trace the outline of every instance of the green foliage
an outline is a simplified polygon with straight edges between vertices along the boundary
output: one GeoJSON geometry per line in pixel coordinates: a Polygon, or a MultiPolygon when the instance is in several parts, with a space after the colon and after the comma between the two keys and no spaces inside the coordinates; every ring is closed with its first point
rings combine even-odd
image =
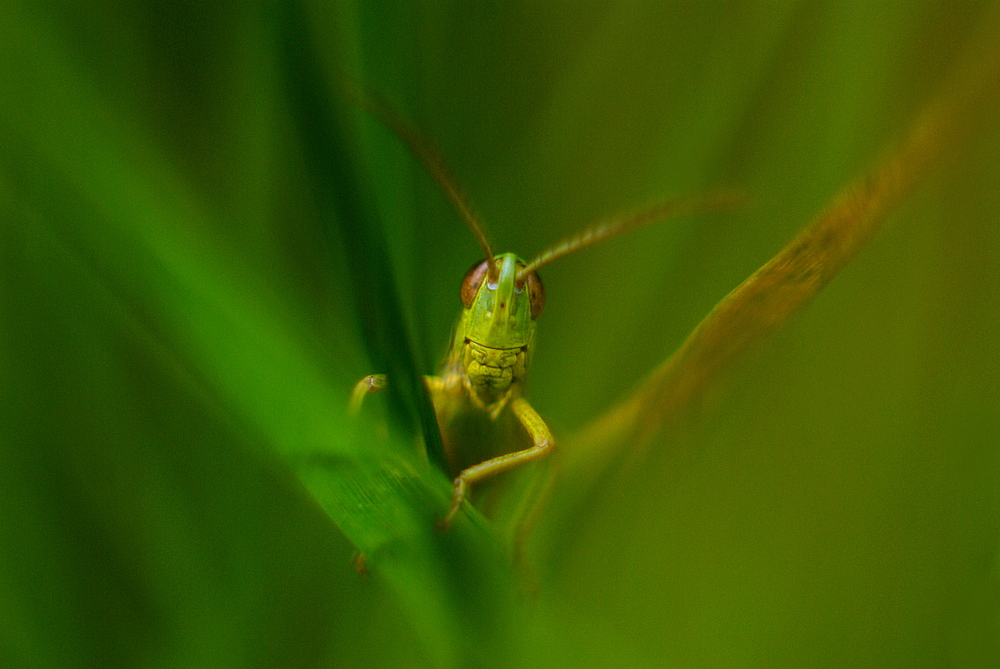
{"type": "Polygon", "coordinates": [[[0,663],[14,667],[123,666],[467,666],[994,665],[1000,657],[1000,457],[1000,296],[1000,147],[995,129],[979,135],[896,215],[891,225],[779,340],[741,367],[711,405],[651,455],[623,463],[583,505],[563,479],[529,547],[528,568],[511,559],[506,537],[473,508],[445,535],[434,528],[447,506],[449,483],[417,447],[437,448],[418,375],[434,370],[458,308],[457,284],[478,253],[473,238],[394,137],[343,102],[340,87],[347,76],[383,92],[435,140],[484,220],[498,251],[530,255],[594,220],[665,197],[739,184],[754,200],[746,211],[670,221],[564,259],[543,271],[549,298],[528,393],[559,439],[623,394],[674,348],[716,301],[771,256],[840,186],[872,163],[932,95],[991,19],[989,2],[747,3],[715,7],[661,3],[269,3],[10,2],[0,21],[0,663]],[[389,372],[394,396],[374,399],[356,423],[344,411],[352,383],[372,372],[389,372]],[[366,577],[351,566],[358,550],[366,555],[366,577]]]}

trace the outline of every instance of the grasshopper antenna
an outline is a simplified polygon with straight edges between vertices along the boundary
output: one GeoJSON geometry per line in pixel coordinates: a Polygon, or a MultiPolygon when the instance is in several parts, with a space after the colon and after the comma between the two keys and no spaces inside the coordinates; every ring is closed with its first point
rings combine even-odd
{"type": "Polygon", "coordinates": [[[396,135],[432,176],[439,185],[473,233],[485,255],[491,277],[495,276],[497,271],[493,252],[483,231],[484,227],[463,194],[444,160],[437,152],[431,142],[409,125],[386,99],[376,92],[352,84],[349,88],[349,93],[362,108],[382,123],[396,135]]]}
{"type": "Polygon", "coordinates": [[[570,254],[621,234],[668,217],[700,212],[735,208],[746,204],[746,195],[739,189],[722,190],[703,196],[691,196],[661,202],[640,211],[608,219],[591,226],[573,236],[560,241],[542,252],[518,271],[517,282],[522,282],[528,275],[541,267],[570,254]]]}

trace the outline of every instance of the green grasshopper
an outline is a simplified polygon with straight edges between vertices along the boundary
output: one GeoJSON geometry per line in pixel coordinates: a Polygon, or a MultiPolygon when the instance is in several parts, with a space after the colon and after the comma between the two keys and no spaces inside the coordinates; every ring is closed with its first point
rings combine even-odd
{"type": "MultiPolygon", "coordinates": [[[[470,206],[431,144],[421,139],[386,103],[371,95],[361,99],[370,112],[392,129],[434,177],[477,238],[484,255],[466,274],[459,289],[462,306],[449,351],[437,375],[424,376],[434,407],[453,484],[452,504],[440,524],[447,528],[454,521],[470,491],[471,486],[551,454],[556,444],[546,423],[522,395],[534,348],[537,320],[545,307],[546,295],[537,270],[555,260],[619,234],[670,215],[735,204],[739,194],[724,192],[705,198],[680,199],[660,203],[639,212],[601,222],[549,248],[527,263],[513,253],[495,254],[470,206]],[[511,446],[525,444],[525,433],[531,445],[521,448],[511,446]]],[[[357,383],[352,394],[350,411],[356,414],[367,394],[384,388],[387,382],[385,375],[371,375],[357,383]]]]}

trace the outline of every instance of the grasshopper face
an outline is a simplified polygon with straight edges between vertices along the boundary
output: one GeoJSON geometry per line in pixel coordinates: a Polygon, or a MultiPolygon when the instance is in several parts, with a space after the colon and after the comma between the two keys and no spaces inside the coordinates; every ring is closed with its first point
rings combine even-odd
{"type": "Polygon", "coordinates": [[[469,271],[462,283],[461,295],[464,308],[456,343],[463,347],[462,362],[473,392],[484,405],[493,404],[497,395],[524,378],[535,333],[535,320],[544,306],[544,293],[541,282],[534,272],[519,280],[518,273],[525,263],[511,253],[494,256],[492,274],[490,264],[484,260],[469,271]]]}

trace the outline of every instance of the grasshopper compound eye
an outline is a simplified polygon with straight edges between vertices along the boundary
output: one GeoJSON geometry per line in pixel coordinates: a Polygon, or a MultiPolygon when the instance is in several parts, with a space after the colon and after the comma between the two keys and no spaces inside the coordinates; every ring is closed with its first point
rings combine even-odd
{"type": "Polygon", "coordinates": [[[487,260],[484,260],[471,267],[462,281],[460,292],[461,302],[466,309],[470,308],[475,301],[479,287],[488,274],[489,264],[487,260]]]}
{"type": "Polygon", "coordinates": [[[525,285],[527,290],[529,299],[531,319],[537,319],[544,307],[546,299],[543,285],[540,278],[536,272],[532,272],[526,276],[525,285]]]}

